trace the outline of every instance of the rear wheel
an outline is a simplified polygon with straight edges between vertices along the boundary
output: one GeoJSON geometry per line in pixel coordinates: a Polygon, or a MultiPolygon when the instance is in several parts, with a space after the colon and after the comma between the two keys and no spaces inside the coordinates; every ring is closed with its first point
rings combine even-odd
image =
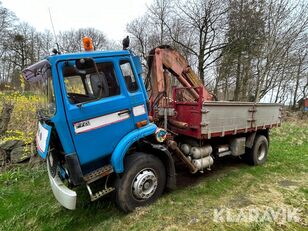
{"type": "Polygon", "coordinates": [[[255,165],[261,165],[265,163],[267,159],[268,153],[268,142],[267,138],[263,135],[257,135],[255,138],[253,147],[246,154],[247,159],[250,164],[255,165]]]}
{"type": "Polygon", "coordinates": [[[162,162],[156,157],[152,155],[143,153],[136,153],[129,156],[125,159],[125,171],[121,177],[118,177],[116,184],[116,202],[120,208],[126,212],[132,211],[137,207],[144,206],[149,204],[155,201],[162,193],[165,187],[166,181],[166,171],[164,166],[162,162]]]}

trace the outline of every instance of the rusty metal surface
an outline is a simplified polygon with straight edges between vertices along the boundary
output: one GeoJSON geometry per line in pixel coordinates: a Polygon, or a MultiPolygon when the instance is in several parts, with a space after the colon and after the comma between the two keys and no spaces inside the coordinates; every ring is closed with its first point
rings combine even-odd
{"type": "Polygon", "coordinates": [[[171,140],[170,139],[167,143],[168,146],[178,158],[182,160],[184,164],[188,167],[191,173],[195,174],[198,170],[195,165],[194,166],[191,162],[178,147],[176,142],[171,140]]]}
{"type": "Polygon", "coordinates": [[[148,62],[152,85],[150,99],[154,100],[158,97],[160,93],[169,92],[168,88],[170,88],[170,76],[163,70],[168,70],[179,82],[183,87],[186,87],[190,97],[196,100],[200,96],[194,87],[199,87],[203,88],[202,97],[206,100],[212,100],[213,96],[209,93],[198,76],[191,68],[188,62],[179,52],[172,48],[167,46],[161,46],[154,49],[150,51],[149,58],[148,62]]]}

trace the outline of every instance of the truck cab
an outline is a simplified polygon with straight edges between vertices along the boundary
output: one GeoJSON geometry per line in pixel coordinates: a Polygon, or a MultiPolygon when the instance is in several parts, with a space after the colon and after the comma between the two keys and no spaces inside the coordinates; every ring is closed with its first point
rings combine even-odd
{"type": "Polygon", "coordinates": [[[121,51],[89,52],[74,54],[64,54],[50,56],[36,64],[31,66],[23,71],[24,77],[41,91],[44,103],[38,112],[39,118],[38,132],[36,138],[38,154],[47,159],[47,165],[49,177],[54,195],[63,206],[70,209],[75,209],[77,193],[68,188],[86,183],[92,201],[114,190],[113,186],[107,186],[107,180],[104,189],[94,193],[91,189],[90,184],[99,179],[112,173],[121,174],[124,170],[124,157],[134,145],[137,142],[157,132],[157,126],[149,121],[147,106],[148,97],[142,79],[142,71],[139,57],[134,55],[130,51],[125,50],[121,51]]]}

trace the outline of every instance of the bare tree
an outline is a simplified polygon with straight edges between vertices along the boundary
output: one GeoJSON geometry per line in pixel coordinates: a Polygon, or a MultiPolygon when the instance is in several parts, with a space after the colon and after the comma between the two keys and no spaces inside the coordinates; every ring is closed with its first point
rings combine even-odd
{"type": "Polygon", "coordinates": [[[150,43],[151,38],[151,33],[149,25],[150,23],[149,18],[145,16],[141,16],[143,17],[137,18],[135,19],[128,24],[126,28],[128,32],[134,36],[131,46],[134,50],[136,52],[140,55],[145,59],[146,59],[148,53],[154,44],[150,43]]]}
{"type": "Polygon", "coordinates": [[[295,2],[284,0],[253,1],[231,0],[228,20],[227,46],[222,51],[222,59],[218,62],[216,62],[218,75],[216,81],[215,92],[229,92],[223,95],[224,99],[245,100],[253,101],[257,102],[264,97],[270,94],[270,100],[277,102],[286,102],[291,100],[291,93],[293,98],[292,102],[299,98],[304,87],[304,81],[306,61],[298,57],[298,51],[304,52],[300,55],[304,57],[306,43],[304,37],[307,38],[308,15],[307,4],[303,1],[299,2],[295,2]]]}
{"type": "Polygon", "coordinates": [[[166,25],[170,19],[170,17],[172,13],[173,8],[173,4],[172,0],[154,0],[154,2],[148,7],[149,15],[153,24],[152,25],[156,28],[158,29],[159,40],[159,44],[162,45],[166,42],[166,25]]]}
{"type": "Polygon", "coordinates": [[[178,9],[177,12],[177,16],[180,22],[179,24],[185,28],[185,35],[176,37],[177,33],[173,30],[171,26],[168,26],[171,38],[173,41],[181,46],[197,59],[197,67],[200,78],[204,84],[205,74],[205,69],[215,62],[221,57],[219,52],[225,45],[223,40],[224,30],[223,22],[226,11],[226,6],[224,1],[212,0],[207,1],[199,0],[195,0],[187,2],[181,2],[177,4],[178,9]],[[190,39],[184,39],[188,37],[190,39]]]}
{"type": "MultiPolygon", "coordinates": [[[[265,36],[265,42],[257,61],[256,80],[255,101],[257,101],[268,93],[272,88],[276,88],[280,81],[284,81],[279,76],[284,76],[290,80],[291,76],[285,76],[283,72],[282,75],[277,75],[281,70],[283,61],[288,54],[291,54],[296,47],[304,45],[306,43],[303,43],[296,45],[296,43],[303,34],[307,33],[308,25],[308,4],[304,2],[295,3],[284,0],[277,1],[271,0],[267,4],[267,12],[265,36]]],[[[285,67],[283,71],[288,71],[285,67]]],[[[293,66],[294,64],[288,64],[293,66]]]]}
{"type": "Polygon", "coordinates": [[[248,100],[249,96],[248,93],[249,85],[249,81],[252,77],[252,68],[253,60],[258,54],[259,50],[262,46],[264,38],[263,2],[238,0],[230,0],[228,8],[228,31],[226,35],[227,46],[224,49],[222,55],[224,55],[223,62],[220,64],[226,67],[219,69],[221,70],[220,75],[234,78],[235,87],[233,97],[234,100],[248,100]]]}
{"type": "Polygon", "coordinates": [[[2,57],[5,52],[5,47],[3,47],[3,41],[7,40],[7,33],[12,29],[13,23],[17,20],[13,12],[10,11],[6,8],[2,6],[1,1],[0,3],[0,34],[1,38],[0,45],[0,58],[2,57]]]}
{"type": "Polygon", "coordinates": [[[226,8],[222,1],[214,0],[207,1],[197,0],[189,2],[179,2],[164,0],[156,0],[153,4],[148,7],[148,12],[142,17],[134,20],[127,25],[127,30],[134,36],[135,40],[133,46],[145,58],[149,50],[159,45],[166,44],[173,46],[181,52],[192,64],[196,64],[196,68],[202,81],[204,82],[205,74],[205,69],[215,62],[220,56],[218,51],[224,47],[223,36],[223,19],[226,8]]]}
{"type": "Polygon", "coordinates": [[[77,52],[81,52],[83,51],[82,38],[86,36],[92,38],[94,49],[101,50],[106,48],[107,42],[106,36],[100,31],[96,29],[92,28],[80,28],[82,29],[59,32],[58,41],[60,47],[60,51],[66,53],[77,52]]]}

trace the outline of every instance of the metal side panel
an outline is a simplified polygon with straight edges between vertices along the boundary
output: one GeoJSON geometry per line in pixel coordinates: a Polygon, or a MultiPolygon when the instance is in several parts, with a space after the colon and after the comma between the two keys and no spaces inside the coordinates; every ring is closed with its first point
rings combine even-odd
{"type": "Polygon", "coordinates": [[[201,133],[209,138],[215,134],[220,133],[220,136],[224,136],[226,132],[231,132],[235,134],[240,130],[244,132],[251,128],[262,126],[262,127],[269,126],[280,123],[280,109],[281,105],[277,104],[258,104],[247,102],[204,102],[202,108],[202,112],[201,133]]]}
{"type": "Polygon", "coordinates": [[[249,110],[253,107],[253,104],[243,104],[225,103],[223,104],[219,103],[215,104],[213,103],[203,104],[202,122],[201,127],[201,134],[207,134],[208,136],[212,133],[223,133],[226,131],[235,131],[241,129],[247,129],[251,127],[252,114],[249,110]]]}
{"type": "Polygon", "coordinates": [[[256,104],[256,110],[254,114],[254,118],[255,122],[254,121],[254,126],[259,127],[264,127],[268,125],[279,124],[280,124],[281,120],[281,109],[280,111],[281,105],[277,104],[256,104]]]}

